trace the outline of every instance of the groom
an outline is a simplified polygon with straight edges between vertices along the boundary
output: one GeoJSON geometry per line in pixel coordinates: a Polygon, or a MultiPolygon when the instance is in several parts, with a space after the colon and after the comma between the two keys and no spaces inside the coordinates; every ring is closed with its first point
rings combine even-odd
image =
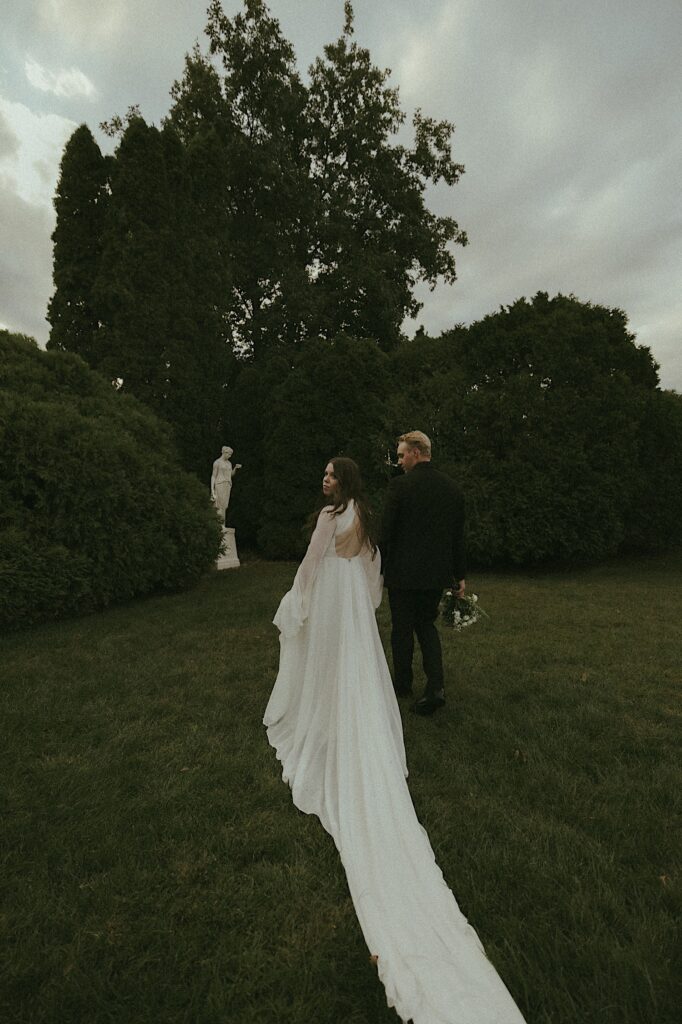
{"type": "Polygon", "coordinates": [[[404,475],[390,481],[383,518],[381,547],[384,561],[384,581],[388,591],[392,620],[391,638],[394,672],[394,686],[398,697],[412,694],[412,664],[415,633],[419,642],[427,682],[424,694],[412,708],[419,715],[429,715],[445,704],[442,658],[439,634],[435,625],[443,589],[451,586],[458,596],[463,596],[465,586],[464,505],[462,494],[454,482],[431,465],[431,441],[421,431],[411,431],[398,438],[397,456],[404,475]]]}

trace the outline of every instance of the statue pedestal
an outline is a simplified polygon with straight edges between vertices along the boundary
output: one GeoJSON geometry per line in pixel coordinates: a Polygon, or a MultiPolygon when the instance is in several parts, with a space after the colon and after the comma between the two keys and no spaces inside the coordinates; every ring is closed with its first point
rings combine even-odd
{"type": "Polygon", "coordinates": [[[220,570],[240,567],[240,563],[237,552],[235,536],[235,529],[223,527],[223,539],[221,547],[221,552],[216,563],[216,568],[220,570]]]}

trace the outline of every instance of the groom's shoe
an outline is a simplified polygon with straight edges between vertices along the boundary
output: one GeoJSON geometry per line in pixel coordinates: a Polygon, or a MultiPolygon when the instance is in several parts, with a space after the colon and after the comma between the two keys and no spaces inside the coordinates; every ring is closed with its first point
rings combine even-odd
{"type": "Polygon", "coordinates": [[[417,714],[421,716],[426,716],[431,715],[437,710],[445,705],[445,696],[443,690],[436,693],[425,695],[414,704],[412,710],[417,714]]]}

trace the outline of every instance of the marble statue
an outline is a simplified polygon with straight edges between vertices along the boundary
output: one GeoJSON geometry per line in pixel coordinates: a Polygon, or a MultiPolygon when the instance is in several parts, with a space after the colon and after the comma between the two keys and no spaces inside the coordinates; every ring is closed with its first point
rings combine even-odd
{"type": "Polygon", "coordinates": [[[226,514],[230,499],[233,474],[241,468],[241,464],[237,464],[233,467],[230,459],[234,450],[228,446],[223,446],[221,456],[214,461],[211,480],[211,495],[224,528],[226,514]]]}
{"type": "Polygon", "coordinates": [[[235,530],[225,525],[225,519],[230,500],[233,474],[241,468],[241,464],[232,465],[230,460],[234,450],[228,446],[223,446],[221,456],[214,461],[211,479],[211,496],[222,524],[223,539],[216,565],[218,570],[236,568],[240,566],[236,545],[235,530]]]}

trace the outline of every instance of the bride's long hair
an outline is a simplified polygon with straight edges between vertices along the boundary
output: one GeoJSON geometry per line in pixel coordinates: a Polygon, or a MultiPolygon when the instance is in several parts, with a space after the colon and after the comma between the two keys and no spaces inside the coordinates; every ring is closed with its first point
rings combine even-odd
{"type": "Polygon", "coordinates": [[[307,523],[308,535],[312,534],[321,509],[326,506],[331,506],[328,514],[337,516],[342,514],[347,508],[350,500],[354,501],[360,526],[361,540],[369,544],[374,558],[377,550],[376,529],[373,514],[366,500],[361,474],[357,463],[352,459],[342,456],[336,456],[328,461],[332,464],[337,483],[337,491],[333,498],[323,495],[307,523]]]}

